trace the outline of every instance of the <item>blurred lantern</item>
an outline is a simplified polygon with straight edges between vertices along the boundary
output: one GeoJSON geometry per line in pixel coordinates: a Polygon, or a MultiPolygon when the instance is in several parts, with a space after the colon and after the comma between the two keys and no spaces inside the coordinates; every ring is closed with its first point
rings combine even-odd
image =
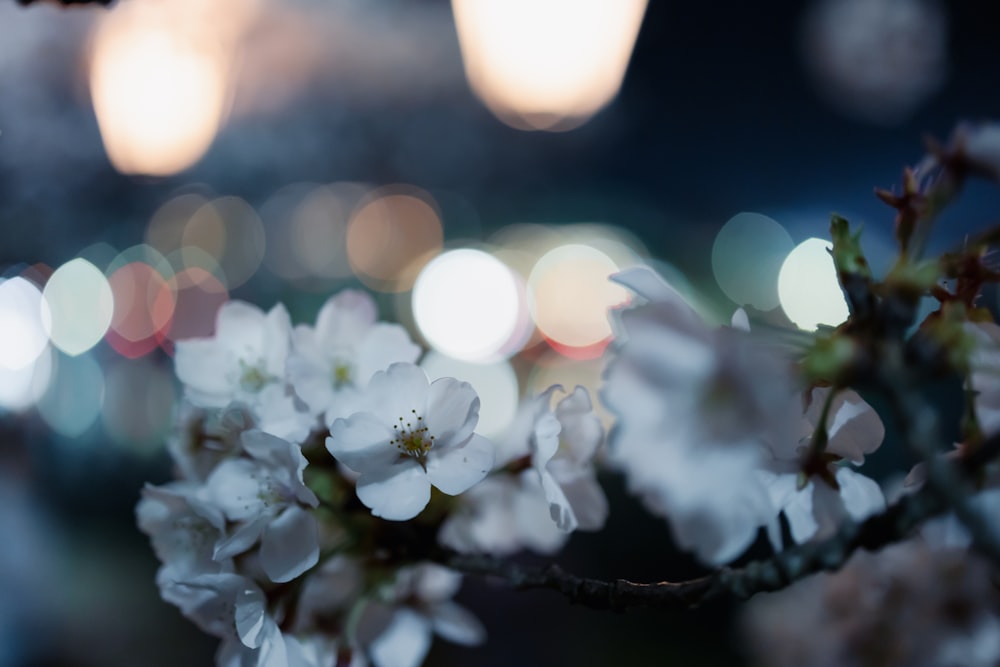
{"type": "Polygon", "coordinates": [[[473,90],[499,119],[517,129],[561,131],[578,127],[612,100],[620,89],[648,0],[451,0],[467,77],[473,90]]]}
{"type": "Polygon", "coordinates": [[[253,13],[254,2],[226,1],[207,3],[197,0],[157,1],[125,4],[104,16],[94,35],[90,74],[90,89],[102,139],[111,162],[120,172],[151,175],[170,175],[193,165],[207,151],[226,115],[238,39],[253,13]]]}

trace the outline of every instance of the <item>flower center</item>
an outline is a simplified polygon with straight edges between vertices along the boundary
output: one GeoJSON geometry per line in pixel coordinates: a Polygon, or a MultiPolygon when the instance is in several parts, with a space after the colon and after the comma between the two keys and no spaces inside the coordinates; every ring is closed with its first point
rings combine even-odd
{"type": "Polygon", "coordinates": [[[436,436],[428,434],[428,427],[424,425],[422,416],[417,415],[416,410],[411,410],[411,416],[408,421],[405,417],[400,417],[397,423],[393,427],[395,437],[389,442],[402,452],[422,459],[432,447],[436,436]]]}
{"type": "Polygon", "coordinates": [[[352,373],[352,369],[349,363],[340,361],[334,363],[331,375],[331,379],[334,389],[338,390],[353,384],[352,373]]]}
{"type": "Polygon", "coordinates": [[[242,358],[239,362],[241,367],[242,373],[240,379],[240,387],[245,391],[253,393],[260,391],[263,387],[274,379],[263,370],[263,362],[253,365],[246,363],[242,358]]]}

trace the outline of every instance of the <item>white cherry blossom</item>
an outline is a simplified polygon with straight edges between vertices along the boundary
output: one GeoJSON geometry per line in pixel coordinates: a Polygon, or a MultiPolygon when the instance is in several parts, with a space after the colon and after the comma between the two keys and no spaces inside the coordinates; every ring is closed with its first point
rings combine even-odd
{"type": "Polygon", "coordinates": [[[283,438],[298,442],[307,436],[314,422],[313,417],[300,407],[293,393],[285,385],[285,366],[290,344],[291,324],[287,310],[280,303],[266,313],[255,306],[241,301],[231,301],[224,304],[217,313],[215,334],[210,337],[177,341],[175,352],[175,370],[185,389],[185,397],[196,406],[206,408],[223,408],[233,402],[242,403],[252,410],[261,429],[283,438]]]}
{"type": "Polygon", "coordinates": [[[494,465],[494,446],[490,441],[473,432],[478,421],[479,399],[470,384],[443,377],[430,384],[424,371],[414,364],[398,363],[376,373],[358,401],[364,410],[333,421],[326,447],[336,459],[359,475],[356,484],[357,496],[375,515],[391,520],[406,520],[418,515],[429,502],[431,485],[448,495],[457,495],[482,480],[494,465]]]}
{"type": "Polygon", "coordinates": [[[357,627],[357,641],[366,648],[374,667],[419,667],[430,648],[432,636],[436,634],[454,643],[470,646],[482,643],[485,639],[485,631],[475,616],[451,600],[461,584],[461,575],[438,565],[424,564],[401,570],[392,584],[384,588],[377,597],[366,605],[357,627]]]}
{"type": "Polygon", "coordinates": [[[183,580],[204,574],[213,574],[232,570],[232,563],[227,559],[215,559],[215,544],[225,537],[225,518],[220,508],[199,498],[200,485],[188,482],[173,482],[162,486],[146,485],[136,509],[137,522],[140,529],[149,536],[155,553],[163,565],[158,576],[158,580],[167,581],[183,580]]]}
{"type": "MultiPolygon", "coordinates": [[[[793,540],[798,543],[828,537],[846,517],[861,520],[885,508],[885,498],[877,483],[848,466],[846,461],[860,466],[865,457],[878,449],[884,437],[884,427],[876,412],[855,392],[848,390],[839,391],[831,397],[831,388],[811,390],[801,425],[801,437],[796,440],[768,443],[773,458],[759,474],[767,487],[775,508],[786,515],[793,540]],[[827,412],[825,428],[827,440],[821,452],[809,452],[810,443],[826,408],[827,412]]],[[[776,518],[768,528],[772,544],[776,549],[780,548],[779,526],[776,518]]]]}
{"type": "Polygon", "coordinates": [[[759,345],[748,332],[729,328],[711,330],[681,297],[650,269],[636,268],[617,275],[615,279],[634,291],[643,303],[613,313],[617,355],[607,370],[601,397],[618,418],[611,440],[610,459],[624,471],[630,489],[641,497],[651,511],[668,519],[677,542],[710,564],[722,564],[739,556],[754,540],[760,527],[770,522],[775,513],[764,483],[755,472],[762,466],[764,443],[794,438],[799,419],[786,408],[793,393],[788,361],[771,349],[759,345]]]}
{"type": "Polygon", "coordinates": [[[259,540],[261,564],[268,577],[275,582],[289,581],[317,563],[319,554],[318,535],[315,518],[306,508],[314,507],[319,503],[314,493],[303,484],[303,476],[306,460],[298,447],[277,437],[260,431],[253,430],[243,433],[241,439],[242,447],[249,457],[227,459],[218,465],[206,481],[202,494],[206,501],[218,507],[230,522],[236,522],[236,526],[228,536],[216,545],[215,558],[225,558],[245,552],[259,540]]]}
{"type": "Polygon", "coordinates": [[[329,299],[320,310],[314,326],[297,325],[292,334],[293,347],[287,362],[288,377],[298,396],[307,404],[314,415],[328,413],[327,420],[348,415],[356,393],[364,388],[375,372],[387,369],[392,363],[401,362],[413,363],[419,358],[421,351],[401,325],[376,321],[376,307],[373,299],[366,293],[356,290],[344,290],[329,299]]]}

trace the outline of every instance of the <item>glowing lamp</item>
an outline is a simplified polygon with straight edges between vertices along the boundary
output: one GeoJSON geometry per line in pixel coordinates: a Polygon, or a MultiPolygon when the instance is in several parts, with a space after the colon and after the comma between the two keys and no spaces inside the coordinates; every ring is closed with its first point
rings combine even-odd
{"type": "Polygon", "coordinates": [[[620,89],[648,0],[451,0],[467,79],[474,92],[499,119],[516,129],[561,131],[578,127],[612,100],[620,89]]]}

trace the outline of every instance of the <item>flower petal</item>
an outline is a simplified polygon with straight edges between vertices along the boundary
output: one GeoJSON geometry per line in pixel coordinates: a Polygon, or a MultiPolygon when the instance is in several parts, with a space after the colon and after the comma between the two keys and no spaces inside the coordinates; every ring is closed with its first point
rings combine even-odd
{"type": "Polygon", "coordinates": [[[393,436],[386,424],[372,413],[359,412],[346,419],[336,419],[330,427],[330,435],[326,440],[326,448],[339,461],[356,472],[364,473],[370,470],[379,470],[389,465],[399,456],[399,452],[389,443],[393,436]]]}
{"type": "Polygon", "coordinates": [[[354,379],[356,386],[364,387],[377,371],[386,369],[392,364],[398,362],[414,363],[420,356],[421,348],[411,340],[405,328],[397,324],[378,323],[371,328],[357,346],[357,354],[355,362],[356,375],[354,379]]]}
{"type": "Polygon", "coordinates": [[[594,456],[604,437],[604,430],[599,417],[595,414],[589,394],[584,387],[577,385],[573,391],[558,403],[554,412],[562,427],[562,439],[573,459],[579,463],[589,462],[594,456]]]}
{"type": "Polygon", "coordinates": [[[423,510],[429,501],[431,483],[416,459],[409,457],[401,457],[398,461],[387,467],[363,473],[357,482],[356,493],[363,504],[371,509],[374,515],[390,520],[401,521],[413,518],[423,510]]]}
{"type": "Polygon", "coordinates": [[[430,647],[431,641],[431,625],[429,620],[411,609],[401,608],[395,612],[389,625],[372,643],[370,647],[371,658],[377,667],[420,667],[430,647]]]}
{"type": "Polygon", "coordinates": [[[273,582],[282,583],[294,579],[317,563],[319,556],[318,529],[314,516],[298,506],[291,506],[272,520],[263,533],[261,540],[261,564],[266,574],[273,582]]]}
{"type": "Polygon", "coordinates": [[[591,473],[584,473],[569,478],[557,477],[559,483],[563,493],[577,521],[579,530],[594,531],[602,529],[606,521],[609,511],[608,501],[602,488],[591,473]]]}
{"type": "Polygon", "coordinates": [[[257,463],[248,459],[228,459],[220,463],[208,478],[203,490],[207,501],[218,506],[229,520],[238,521],[256,518],[264,510],[266,505],[260,494],[261,486],[257,478],[259,467],[257,463]]]}
{"type": "Polygon", "coordinates": [[[317,315],[315,332],[320,345],[327,349],[334,347],[352,347],[362,341],[376,320],[377,312],[376,304],[369,294],[360,290],[345,289],[341,291],[327,300],[317,315]]]}
{"type": "Polygon", "coordinates": [[[550,516],[560,530],[567,532],[571,532],[575,530],[578,524],[575,514],[561,488],[554,478],[547,471],[539,470],[541,484],[545,494],[549,507],[550,516]]]}
{"type": "Polygon", "coordinates": [[[448,601],[433,606],[431,619],[434,631],[443,638],[455,643],[468,646],[478,645],[484,642],[486,638],[486,632],[483,626],[475,616],[458,604],[448,601]]]}
{"type": "Polygon", "coordinates": [[[374,374],[364,395],[368,403],[367,409],[379,417],[387,424],[395,424],[400,417],[408,419],[414,409],[420,413],[426,410],[429,383],[425,372],[415,364],[401,363],[394,363],[384,372],[380,371],[374,374]]]}
{"type": "Polygon", "coordinates": [[[493,467],[495,453],[493,443],[479,434],[474,434],[463,446],[439,450],[431,449],[426,462],[426,477],[436,488],[449,495],[458,495],[483,479],[493,467]]]}
{"type": "Polygon", "coordinates": [[[438,445],[457,444],[464,442],[473,432],[478,421],[480,402],[475,390],[468,383],[445,377],[434,381],[429,388],[425,422],[437,441],[438,445]]]}
{"type": "Polygon", "coordinates": [[[212,339],[192,339],[177,341],[175,347],[175,356],[174,367],[178,378],[186,387],[185,395],[195,405],[201,407],[224,407],[231,401],[235,380],[233,366],[233,360],[229,354],[212,339]]]}

